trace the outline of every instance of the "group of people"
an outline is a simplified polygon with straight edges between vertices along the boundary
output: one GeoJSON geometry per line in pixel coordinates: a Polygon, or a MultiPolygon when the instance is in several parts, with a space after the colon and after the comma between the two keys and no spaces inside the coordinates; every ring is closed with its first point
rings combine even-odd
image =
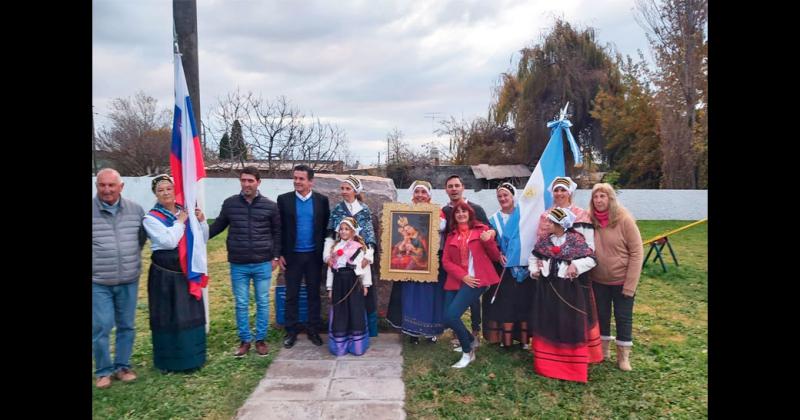
{"type": "MultiPolygon", "coordinates": [[[[278,264],[286,279],[285,348],[292,348],[303,330],[314,345],[323,345],[320,290],[323,272],[330,306],[327,329],[329,350],[333,355],[364,354],[369,346],[369,338],[377,336],[377,305],[371,270],[377,246],[371,211],[363,200],[363,184],[349,175],[340,185],[342,200],[331,209],[327,196],[313,191],[314,170],[300,164],[293,169],[293,191],[279,195],[276,202],[260,194],[260,173],[255,167],[244,167],[239,176],[241,191],[223,201],[219,215],[210,227],[201,209],[186,209],[176,203],[173,179],[161,174],[151,181],[156,203],[147,213],[135,203],[120,196],[124,186],[119,173],[109,167],[97,172],[97,195],[93,199],[93,344],[97,388],[111,387],[112,378],[129,383],[137,378],[129,363],[135,334],[134,322],[143,244],[150,238],[152,253],[147,286],[154,366],[161,371],[190,371],[200,368],[206,361],[206,322],[201,282],[187,281],[179,250],[192,210],[205,242],[228,229],[226,242],[239,342],[233,357],[245,357],[254,343],[257,355],[268,355],[269,294],[272,271],[278,264]],[[304,324],[299,321],[299,298],[302,282],[307,286],[308,318],[304,324]],[[251,333],[249,315],[250,283],[252,279],[255,299],[255,334],[251,333]],[[116,326],[115,359],[111,362],[109,335],[116,326]]],[[[455,333],[454,349],[463,355],[453,367],[462,368],[474,361],[482,327],[484,341],[511,348],[515,339],[534,354],[534,371],[546,376],[586,382],[587,364],[609,358],[611,307],[616,320],[617,358],[621,369],[629,370],[633,301],[642,261],[641,237],[632,216],[617,202],[613,188],[607,184],[595,184],[588,212],[571,203],[576,184],[567,177],[557,177],[550,186],[555,204],[542,215],[533,254],[522,256],[519,244],[519,207],[514,186],[505,182],[496,190],[500,210],[487,219],[484,209],[463,197],[464,185],[458,176],[449,177],[444,187],[451,201],[441,208],[438,283],[394,282],[386,319],[417,343],[422,338],[433,342],[448,327],[455,333]],[[467,308],[471,313],[471,332],[460,320],[467,308]]],[[[427,265],[428,243],[415,230],[403,226],[404,242],[393,252],[402,264],[427,265]]],[[[428,181],[416,181],[411,185],[412,203],[430,203],[432,187],[428,181]]]]}
{"type": "Polygon", "coordinates": [[[186,209],[177,203],[173,179],[167,175],[154,176],[151,184],[156,203],[147,213],[137,203],[121,197],[124,184],[119,173],[110,167],[99,171],[96,180],[97,195],[93,198],[92,299],[96,388],[109,388],[113,378],[128,383],[137,377],[130,364],[135,332],[135,316],[143,245],[150,238],[152,252],[147,284],[149,320],[152,337],[154,366],[161,371],[190,371],[200,368],[206,361],[206,318],[202,289],[207,284],[187,280],[179,249],[188,234],[189,211],[193,211],[205,242],[228,229],[226,242],[239,343],[233,357],[245,357],[253,345],[258,356],[266,356],[269,350],[266,340],[269,317],[269,292],[273,269],[278,265],[284,271],[286,284],[285,348],[292,348],[303,330],[314,345],[324,344],[319,332],[325,329],[320,316],[320,290],[323,268],[327,267],[326,287],[331,304],[328,331],[330,351],[336,355],[365,353],[370,337],[378,335],[376,297],[371,291],[371,267],[377,242],[372,227],[372,214],[360,195],[363,188],[358,178],[348,177],[341,184],[342,201],[331,210],[328,198],[312,190],[314,170],[300,164],[293,169],[294,191],[280,195],[276,202],[260,194],[261,177],[256,167],[245,167],[239,175],[241,191],[223,201],[219,215],[210,227],[201,209],[186,209]],[[299,322],[299,294],[304,281],[308,298],[308,321],[299,322]],[[255,299],[255,334],[251,331],[249,313],[251,280],[255,299]],[[109,336],[114,327],[116,336],[114,362],[109,349],[109,336]]]}
{"type": "MultiPolygon", "coordinates": [[[[440,215],[441,248],[439,252],[440,268],[438,283],[395,282],[393,286],[387,319],[417,344],[422,336],[433,342],[448,327],[456,334],[454,350],[461,352],[461,358],[452,367],[463,368],[475,360],[475,349],[480,345],[481,335],[486,342],[510,349],[516,340],[522,349],[533,353],[535,372],[548,377],[581,382],[588,381],[588,365],[610,359],[611,341],[616,341],[618,367],[624,371],[631,370],[632,322],[634,296],[641,271],[643,254],[641,235],[631,214],[618,203],[613,187],[605,183],[596,184],[592,189],[589,209],[585,210],[575,205],[571,199],[578,185],[568,177],[556,177],[548,188],[553,200],[552,206],[540,215],[534,248],[528,256],[522,252],[520,237],[520,209],[517,189],[507,181],[497,186],[496,195],[500,209],[488,218],[482,208],[463,197],[463,183],[458,176],[451,176],[444,187],[451,201],[442,207],[440,215]],[[460,319],[469,307],[472,333],[460,319]],[[616,337],[612,336],[610,327],[612,306],[616,323],[616,337]]],[[[430,202],[431,184],[425,181],[416,181],[411,185],[412,203],[430,202]]]]}

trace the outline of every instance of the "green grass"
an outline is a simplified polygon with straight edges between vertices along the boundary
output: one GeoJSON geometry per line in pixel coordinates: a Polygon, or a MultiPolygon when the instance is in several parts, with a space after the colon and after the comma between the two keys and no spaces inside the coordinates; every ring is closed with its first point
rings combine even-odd
{"type": "MultiPolygon", "coordinates": [[[[701,224],[670,238],[681,265],[677,268],[667,256],[668,273],[663,273],[659,264],[647,263],[637,293],[634,318],[633,372],[621,372],[610,362],[590,367],[589,384],[580,384],[539,377],[532,372],[532,356],[519,350],[505,351],[495,346],[486,345],[479,348],[477,361],[461,371],[449,367],[460,356],[449,349],[449,335],[434,344],[404,345],[404,379],[406,383],[406,410],[410,419],[457,418],[461,419],[562,418],[642,418],[663,417],[690,418],[707,417],[707,225],[701,224]]],[[[140,379],[130,384],[114,383],[110,389],[96,391],[92,374],[93,418],[204,419],[230,419],[262,379],[280,344],[281,332],[271,325],[268,341],[271,349],[268,357],[257,357],[253,351],[241,360],[230,356],[238,345],[224,233],[209,242],[211,332],[208,336],[208,361],[201,370],[190,374],[163,374],[152,367],[152,349],[148,319],[146,280],[150,251],[145,247],[137,313],[137,335],[131,362],[140,379]]],[[[643,221],[638,223],[645,239],[688,223],[683,221],[643,221]]],[[[274,321],[274,291],[271,295],[270,316],[274,321]]],[[[255,310],[251,302],[251,320],[255,310]]]]}
{"type": "MultiPolygon", "coordinates": [[[[707,224],[701,224],[669,238],[681,265],[676,267],[669,256],[665,274],[659,264],[648,263],[643,272],[637,292],[634,314],[632,364],[634,371],[621,372],[612,361],[590,366],[588,385],[540,377],[532,371],[532,355],[519,349],[505,350],[494,344],[479,347],[476,362],[461,371],[449,367],[458,360],[460,354],[450,351],[449,333],[436,343],[404,344],[404,378],[406,385],[406,409],[409,419],[457,418],[463,419],[566,418],[707,418],[708,397],[707,336],[707,224]]],[[[685,221],[640,221],[639,226],[644,239],[690,223],[685,221]]]]}
{"type": "MultiPolygon", "coordinates": [[[[137,381],[127,384],[115,380],[111,388],[104,390],[94,389],[94,377],[92,373],[93,403],[93,418],[102,419],[136,418],[143,419],[230,419],[244,402],[264,376],[267,368],[276,354],[281,342],[282,332],[273,328],[275,272],[272,283],[273,291],[270,295],[270,315],[271,321],[267,340],[270,347],[269,357],[258,357],[253,348],[247,357],[240,359],[233,358],[232,354],[239,345],[225,244],[227,231],[208,242],[210,285],[209,290],[210,331],[207,338],[207,362],[200,370],[193,373],[175,373],[163,374],[152,366],[152,345],[150,333],[147,294],[147,273],[150,261],[149,241],[143,252],[143,269],[139,285],[136,320],[136,337],[131,361],[132,367],[139,377],[137,381]]],[[[251,326],[254,322],[255,306],[251,297],[251,326]]],[[[113,352],[113,333],[111,340],[113,352]]]]}

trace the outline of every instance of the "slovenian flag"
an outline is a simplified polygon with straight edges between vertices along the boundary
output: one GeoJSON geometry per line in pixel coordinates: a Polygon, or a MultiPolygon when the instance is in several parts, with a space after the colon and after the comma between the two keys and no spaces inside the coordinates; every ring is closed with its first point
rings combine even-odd
{"type": "Polygon", "coordinates": [[[568,103],[561,112],[559,118],[546,124],[551,130],[551,135],[546,147],[524,189],[519,198],[520,215],[519,224],[519,233],[521,244],[520,260],[518,265],[527,266],[529,257],[535,244],[540,215],[552,205],[552,196],[548,193],[547,188],[556,176],[565,176],[565,164],[562,131],[566,134],[576,167],[582,166],[582,157],[575,141],[569,129],[573,125],[566,118],[568,103]]]}
{"type": "Polygon", "coordinates": [[[170,161],[171,170],[173,177],[177,204],[182,205],[188,214],[189,225],[178,246],[181,267],[189,282],[189,293],[199,300],[202,295],[202,289],[206,287],[208,282],[207,269],[207,251],[200,223],[194,213],[196,207],[202,208],[204,190],[201,182],[206,176],[202,152],[180,54],[174,53],[175,87],[175,104],[170,161]]]}

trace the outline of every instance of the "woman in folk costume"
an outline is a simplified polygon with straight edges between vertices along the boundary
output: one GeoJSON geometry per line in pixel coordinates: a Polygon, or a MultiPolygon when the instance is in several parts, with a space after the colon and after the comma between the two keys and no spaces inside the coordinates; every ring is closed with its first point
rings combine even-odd
{"type": "Polygon", "coordinates": [[[522,349],[529,349],[529,318],[534,286],[533,282],[529,277],[527,255],[521,255],[521,243],[519,235],[520,207],[515,204],[516,189],[511,183],[503,182],[497,187],[496,194],[500,209],[489,218],[490,223],[496,234],[496,240],[501,249],[502,278],[499,284],[490,288],[483,300],[483,310],[486,327],[483,332],[490,343],[500,342],[503,347],[510,348],[515,337],[521,344],[522,349]]]}
{"type": "MultiPolygon", "coordinates": [[[[582,235],[588,246],[595,251],[594,237],[594,226],[590,218],[590,213],[582,208],[573,204],[572,196],[577,188],[577,184],[569,177],[564,176],[560,176],[553,179],[548,189],[552,195],[553,201],[553,206],[548,210],[542,213],[540,217],[537,233],[537,241],[545,238],[549,233],[545,231],[549,215],[549,211],[555,208],[567,208],[575,217],[571,229],[582,235]]],[[[591,343],[599,342],[600,338],[600,332],[599,325],[596,317],[592,317],[589,327],[591,343]]],[[[603,359],[602,350],[602,346],[596,346],[592,345],[590,348],[590,361],[594,363],[603,359]]],[[[587,298],[592,301],[592,306],[595,306],[594,300],[595,300],[594,292],[591,288],[587,298]]]]}
{"type": "Polygon", "coordinates": [[[632,370],[629,358],[633,344],[632,335],[632,326],[634,298],[642,268],[643,258],[642,238],[634,217],[618,202],[614,188],[606,183],[594,184],[590,206],[590,213],[595,226],[595,241],[598,266],[589,273],[597,303],[603,355],[606,360],[610,358],[609,345],[615,338],[611,334],[610,326],[612,307],[616,323],[616,356],[619,369],[626,371],[632,370]]]}
{"type": "MultiPolygon", "coordinates": [[[[363,185],[357,178],[351,175],[346,178],[340,185],[340,189],[343,200],[336,205],[331,212],[327,228],[329,233],[324,245],[323,258],[325,263],[330,254],[329,249],[337,238],[337,231],[340,224],[345,217],[353,217],[361,227],[360,237],[365,241],[367,248],[361,264],[363,269],[374,262],[374,252],[377,243],[373,227],[371,211],[363,201],[363,185]]],[[[371,289],[365,300],[368,316],[369,336],[374,337],[378,335],[377,320],[377,308],[376,295],[371,289]]]]}
{"type": "Polygon", "coordinates": [[[553,205],[547,210],[540,215],[539,226],[537,232],[537,240],[547,236],[544,226],[550,210],[557,207],[569,209],[575,216],[575,221],[572,228],[577,232],[583,235],[588,245],[594,250],[594,240],[593,225],[588,212],[582,208],[573,204],[573,195],[578,186],[570,177],[560,176],[553,179],[548,189],[553,197],[553,205]]]}
{"type": "MultiPolygon", "coordinates": [[[[442,319],[444,307],[444,291],[439,283],[404,281],[397,281],[392,283],[392,289],[387,316],[387,321],[394,327],[401,330],[404,334],[409,335],[412,343],[419,344],[419,337],[424,337],[433,343],[444,330],[442,319]]],[[[430,203],[432,186],[429,182],[418,180],[413,182],[409,189],[412,193],[412,204],[425,203],[430,203]]],[[[439,214],[439,231],[443,230],[446,223],[443,213],[440,209],[439,214]]],[[[426,249],[429,254],[430,249],[426,249]]]]}
{"type": "Polygon", "coordinates": [[[461,359],[452,368],[463,368],[476,359],[474,351],[478,342],[476,337],[468,331],[461,318],[465,311],[473,304],[477,302],[488,287],[497,284],[500,280],[492,263],[500,261],[500,252],[496,242],[488,231],[489,227],[476,220],[475,212],[467,202],[461,201],[453,206],[448,225],[449,230],[443,251],[442,263],[447,276],[445,284],[445,302],[444,325],[452,329],[458,338],[462,353],[461,359]]]}
{"type": "MultiPolygon", "coordinates": [[[[159,175],[152,180],[152,189],[157,198],[157,204],[144,216],[143,225],[151,241],[152,261],[148,275],[148,304],[153,347],[154,366],[163,371],[184,371],[198,368],[203,365],[206,359],[206,349],[205,312],[202,294],[203,284],[188,281],[182,270],[178,249],[179,243],[188,230],[188,215],[186,209],[176,204],[173,182],[168,175],[159,175]]],[[[209,227],[204,215],[200,209],[195,209],[195,214],[201,225],[204,241],[208,241],[209,227]]]]}
{"type": "Polygon", "coordinates": [[[348,353],[358,356],[364,354],[368,348],[369,341],[365,300],[371,285],[371,267],[362,265],[367,251],[367,246],[359,235],[360,229],[358,222],[353,217],[344,217],[339,225],[338,239],[332,247],[327,259],[328,264],[326,286],[330,302],[329,323],[329,350],[333,355],[342,356],[348,353]]]}
{"type": "Polygon", "coordinates": [[[588,364],[602,362],[602,353],[597,361],[591,355],[590,346],[600,347],[599,335],[596,340],[590,339],[589,325],[596,324],[596,309],[590,296],[591,286],[586,273],[596,265],[594,253],[580,234],[571,229],[575,216],[569,209],[555,208],[550,212],[544,228],[551,233],[537,242],[529,259],[529,267],[535,286],[532,316],[532,349],[534,357],[534,369],[537,374],[548,377],[585,383],[588,379],[588,364]]]}

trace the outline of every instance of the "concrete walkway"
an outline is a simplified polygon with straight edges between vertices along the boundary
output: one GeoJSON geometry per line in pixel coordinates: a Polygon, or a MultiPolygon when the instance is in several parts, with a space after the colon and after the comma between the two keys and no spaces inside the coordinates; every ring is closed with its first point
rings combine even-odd
{"type": "Polygon", "coordinates": [[[324,342],[322,346],[315,346],[301,333],[294,347],[290,349],[281,348],[278,355],[268,368],[266,375],[237,413],[236,419],[289,419],[293,420],[314,419],[348,419],[361,418],[384,419],[405,419],[404,401],[405,393],[402,377],[402,343],[400,334],[382,333],[377,337],[370,338],[370,347],[364,355],[358,357],[349,355],[337,358],[330,354],[327,347],[327,335],[320,334],[324,342]]]}

